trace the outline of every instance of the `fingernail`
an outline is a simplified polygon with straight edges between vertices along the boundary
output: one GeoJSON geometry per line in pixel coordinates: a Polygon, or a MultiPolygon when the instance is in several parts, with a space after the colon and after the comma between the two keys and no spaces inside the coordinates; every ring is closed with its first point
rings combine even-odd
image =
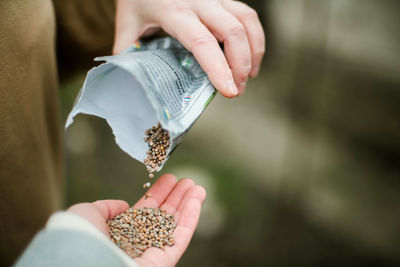
{"type": "Polygon", "coordinates": [[[229,80],[227,83],[227,87],[230,93],[236,96],[238,94],[238,90],[233,80],[229,80]]]}

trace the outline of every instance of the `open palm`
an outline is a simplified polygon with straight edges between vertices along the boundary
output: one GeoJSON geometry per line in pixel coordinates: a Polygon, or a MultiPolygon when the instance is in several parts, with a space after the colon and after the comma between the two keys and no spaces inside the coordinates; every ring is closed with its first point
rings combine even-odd
{"type": "MultiPolygon", "coordinates": [[[[199,219],[202,204],[206,197],[206,193],[203,187],[196,185],[190,178],[185,178],[177,181],[175,176],[167,174],[160,177],[158,180],[149,190],[152,196],[146,199],[143,196],[132,208],[139,208],[144,207],[165,209],[166,212],[173,215],[177,226],[173,235],[175,244],[171,247],[166,246],[164,250],[152,247],[148,249],[139,257],[134,260],[141,266],[174,266],[178,261],[186,249],[193,235],[199,219]]],[[[125,201],[119,200],[101,200],[91,203],[85,203],[72,206],[68,211],[75,213],[85,218],[106,235],[109,236],[108,229],[107,220],[112,218],[128,209],[129,205],[125,201]]]]}

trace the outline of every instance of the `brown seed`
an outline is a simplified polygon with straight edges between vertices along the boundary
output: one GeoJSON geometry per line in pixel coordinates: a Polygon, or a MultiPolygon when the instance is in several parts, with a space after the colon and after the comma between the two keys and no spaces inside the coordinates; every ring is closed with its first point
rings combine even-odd
{"type": "Polygon", "coordinates": [[[148,155],[144,161],[147,167],[149,174],[149,178],[152,178],[151,175],[154,171],[158,171],[159,167],[163,164],[166,158],[166,152],[170,146],[169,141],[170,136],[168,131],[162,128],[160,123],[158,121],[157,125],[145,131],[145,136],[144,140],[148,143],[149,148],[147,152],[148,155]]]}
{"type": "Polygon", "coordinates": [[[169,246],[173,245],[173,240],[172,235],[176,226],[172,216],[165,213],[165,211],[155,208],[148,208],[134,209],[130,208],[124,213],[107,222],[110,227],[109,231],[110,231],[111,240],[127,253],[130,257],[139,257],[147,248],[152,247],[164,248],[167,244],[169,246]],[[161,232],[158,236],[157,232],[161,232]]]}

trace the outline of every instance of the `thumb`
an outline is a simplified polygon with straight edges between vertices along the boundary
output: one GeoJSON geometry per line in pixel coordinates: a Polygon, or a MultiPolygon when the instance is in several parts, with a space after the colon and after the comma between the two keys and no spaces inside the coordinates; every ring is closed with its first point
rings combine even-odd
{"type": "Polygon", "coordinates": [[[122,5],[118,5],[116,15],[115,30],[115,34],[113,50],[113,54],[119,54],[137,40],[140,36],[140,30],[141,26],[138,19],[130,14],[130,10],[126,8],[122,5]]]}
{"type": "Polygon", "coordinates": [[[111,200],[99,200],[92,203],[97,209],[98,211],[105,220],[111,219],[115,217],[117,215],[125,211],[129,208],[129,204],[125,201],[121,200],[115,200],[109,199],[111,200]]]}
{"type": "Polygon", "coordinates": [[[106,223],[108,219],[112,219],[114,217],[118,214],[123,212],[129,208],[129,204],[124,201],[120,200],[101,200],[91,203],[82,203],[71,206],[67,211],[74,213],[84,218],[94,225],[98,229],[108,237],[108,227],[106,223]]]}

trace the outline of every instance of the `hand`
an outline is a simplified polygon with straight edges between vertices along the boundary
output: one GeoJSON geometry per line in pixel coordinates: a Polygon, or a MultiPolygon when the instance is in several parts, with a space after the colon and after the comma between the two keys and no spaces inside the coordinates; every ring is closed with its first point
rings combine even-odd
{"type": "Polygon", "coordinates": [[[256,12],[245,4],[238,1],[224,0],[117,0],[116,31],[113,52],[120,53],[140,37],[152,34],[160,27],[183,44],[196,58],[217,90],[226,97],[233,97],[244,92],[248,77],[255,77],[259,69],[265,49],[265,40],[264,33],[256,12]],[[224,53],[220,47],[219,42],[224,44],[224,53]]]}
{"type": "MultiPolygon", "coordinates": [[[[197,225],[199,218],[202,204],[206,196],[206,192],[201,186],[195,185],[193,181],[187,178],[181,179],[178,183],[174,176],[168,174],[160,177],[158,180],[149,190],[152,196],[146,199],[143,196],[132,208],[148,207],[152,208],[159,207],[166,210],[168,213],[173,215],[177,226],[173,235],[175,244],[171,247],[166,246],[164,250],[156,248],[149,248],[139,257],[134,260],[141,266],[174,266],[178,261],[186,249],[191,239],[197,225]]],[[[125,201],[117,200],[102,200],[91,203],[76,204],[67,210],[85,218],[106,235],[109,236],[108,229],[107,220],[112,218],[128,209],[129,205],[125,201]]]]}

